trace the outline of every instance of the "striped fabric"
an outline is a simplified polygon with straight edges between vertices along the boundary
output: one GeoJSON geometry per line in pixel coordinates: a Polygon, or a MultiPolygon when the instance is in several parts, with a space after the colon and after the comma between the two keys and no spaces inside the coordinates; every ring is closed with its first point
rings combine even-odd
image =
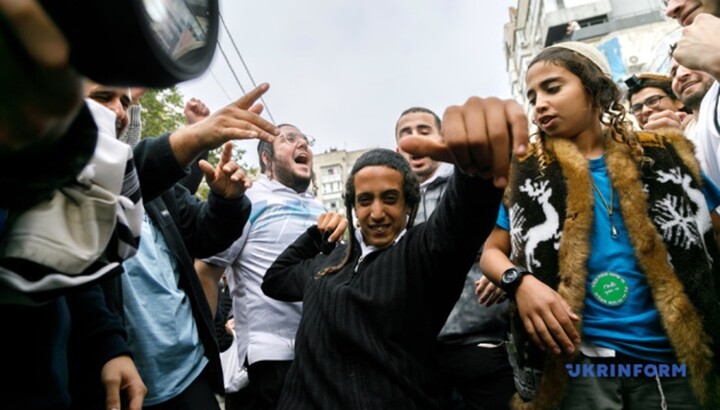
{"type": "Polygon", "coordinates": [[[144,211],[137,174],[133,163],[132,148],[114,138],[114,113],[91,101],[88,105],[98,126],[98,141],[92,158],[73,183],[55,191],[52,198],[24,211],[9,214],[5,232],[0,239],[0,303],[40,303],[68,288],[92,282],[104,276],[122,272],[120,261],[134,255],[139,243],[140,230],[144,211]]]}
{"type": "Polygon", "coordinates": [[[268,296],[285,301],[303,300],[303,314],[296,338],[295,359],[287,376],[278,409],[439,409],[439,383],[433,362],[436,337],[462,289],[465,277],[481,245],[493,226],[502,191],[494,188],[488,180],[469,178],[456,172],[451,179],[439,206],[426,222],[408,229],[405,235],[392,246],[369,254],[361,260],[358,242],[353,239],[353,255],[349,264],[336,273],[318,277],[316,273],[339,262],[344,256],[348,245],[341,245],[328,255],[320,253],[321,235],[314,225],[280,255],[265,276],[262,289],[268,296]]]}
{"type": "Polygon", "coordinates": [[[121,191],[118,200],[120,207],[117,213],[117,225],[110,244],[107,248],[107,256],[110,261],[121,261],[134,255],[139,245],[140,233],[143,212],[142,199],[138,177],[132,157],[126,163],[125,174],[121,191]]]}

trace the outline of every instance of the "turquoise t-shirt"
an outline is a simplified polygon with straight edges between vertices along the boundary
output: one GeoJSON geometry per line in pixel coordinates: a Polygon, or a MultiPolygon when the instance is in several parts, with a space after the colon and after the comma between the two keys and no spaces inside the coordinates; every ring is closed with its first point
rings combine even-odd
{"type": "MultiPolygon", "coordinates": [[[[593,189],[595,198],[594,209],[594,219],[591,232],[590,255],[587,263],[588,277],[587,281],[582,334],[583,340],[599,346],[610,348],[636,358],[665,363],[675,363],[676,359],[668,338],[661,325],[660,317],[653,300],[649,286],[636,258],[621,214],[617,192],[613,194],[613,221],[618,234],[616,238],[611,237],[612,228],[608,212],[598,192],[593,189]],[[622,282],[619,288],[627,291],[627,296],[608,299],[602,295],[602,284],[622,282]],[[596,296],[593,292],[594,281],[596,285],[596,296]]],[[[603,157],[589,160],[591,176],[606,202],[610,199],[610,182],[603,157]]],[[[703,191],[710,210],[715,209],[720,203],[720,191],[703,175],[704,180],[703,191]]],[[[496,223],[498,227],[509,231],[510,223],[506,208],[502,205],[496,223]]]]}

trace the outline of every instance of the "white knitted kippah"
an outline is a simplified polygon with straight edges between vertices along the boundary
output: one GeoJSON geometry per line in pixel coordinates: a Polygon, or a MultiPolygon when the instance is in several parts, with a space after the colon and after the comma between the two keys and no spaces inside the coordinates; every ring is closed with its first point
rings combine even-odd
{"type": "Polygon", "coordinates": [[[613,77],[612,76],[609,64],[605,56],[594,46],[581,42],[561,42],[548,47],[549,48],[564,48],[575,52],[587,58],[591,61],[604,73],[609,77],[613,77]]]}

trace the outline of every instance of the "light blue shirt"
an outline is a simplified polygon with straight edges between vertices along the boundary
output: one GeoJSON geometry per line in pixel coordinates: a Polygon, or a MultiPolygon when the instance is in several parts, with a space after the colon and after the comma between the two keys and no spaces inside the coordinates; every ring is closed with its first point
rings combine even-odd
{"type": "MultiPolygon", "coordinates": [[[[655,306],[649,286],[636,258],[628,233],[622,218],[617,191],[613,195],[613,221],[619,235],[614,240],[611,236],[611,225],[608,212],[598,193],[593,189],[595,199],[593,224],[591,232],[590,254],[587,263],[588,276],[587,280],[582,333],[583,341],[612,349],[636,358],[665,363],[675,363],[676,359],[668,337],[661,325],[659,314],[655,306]],[[618,306],[607,306],[601,303],[592,296],[592,281],[604,272],[616,273],[624,278],[630,290],[627,300],[618,306]]],[[[590,173],[606,202],[610,200],[610,183],[604,157],[590,160],[590,173]]],[[[709,209],[715,209],[720,203],[720,191],[703,174],[703,190],[709,209]]],[[[502,229],[509,230],[510,225],[507,209],[501,205],[496,224],[502,229]]]]}
{"type": "Polygon", "coordinates": [[[205,260],[210,264],[229,268],[228,280],[233,300],[233,309],[238,345],[239,360],[251,364],[261,361],[287,361],[294,359],[294,341],[302,311],[302,302],[283,302],[270,298],[263,293],[261,287],[265,273],[281,253],[311,226],[317,223],[317,218],[326,211],[310,192],[299,193],[279,182],[262,175],[245,194],[252,203],[252,212],[241,236],[226,251],[205,260]]]}
{"type": "Polygon", "coordinates": [[[204,355],[204,349],[199,338],[197,327],[193,316],[189,298],[179,286],[179,275],[176,268],[177,263],[161,233],[146,214],[143,221],[140,245],[136,256],[127,260],[124,264],[125,272],[122,276],[123,288],[124,309],[129,346],[136,366],[148,390],[143,403],[147,405],[155,405],[171,399],[186,389],[200,374],[208,362],[204,355]]]}

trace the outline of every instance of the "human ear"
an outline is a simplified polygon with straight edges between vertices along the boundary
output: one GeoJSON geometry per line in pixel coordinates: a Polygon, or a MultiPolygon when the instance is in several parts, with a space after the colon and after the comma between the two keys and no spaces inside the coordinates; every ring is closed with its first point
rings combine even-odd
{"type": "Polygon", "coordinates": [[[267,151],[262,151],[261,156],[261,160],[265,166],[266,169],[269,168],[270,164],[271,164],[271,160],[267,151]]]}

